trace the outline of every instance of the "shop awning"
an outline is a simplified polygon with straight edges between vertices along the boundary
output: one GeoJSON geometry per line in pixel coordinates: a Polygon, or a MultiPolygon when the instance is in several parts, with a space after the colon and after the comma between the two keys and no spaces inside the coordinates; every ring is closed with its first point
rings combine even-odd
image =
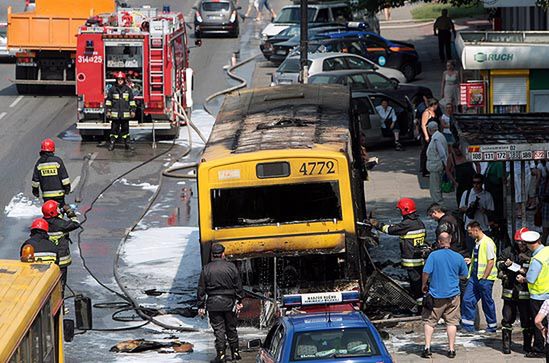
{"type": "Polygon", "coordinates": [[[477,161],[539,160],[549,159],[549,113],[510,113],[506,114],[462,114],[454,115],[462,149],[466,155],[468,160],[477,161]]]}
{"type": "Polygon", "coordinates": [[[457,33],[455,44],[457,52],[460,57],[463,68],[467,70],[517,69],[549,69],[549,31],[503,31],[499,32],[491,31],[463,31],[457,33]]]}

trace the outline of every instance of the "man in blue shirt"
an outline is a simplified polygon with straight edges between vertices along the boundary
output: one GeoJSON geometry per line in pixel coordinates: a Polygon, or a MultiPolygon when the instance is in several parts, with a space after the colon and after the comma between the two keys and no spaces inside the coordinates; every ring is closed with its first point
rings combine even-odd
{"type": "Polygon", "coordinates": [[[428,258],[424,267],[422,277],[422,290],[429,295],[424,298],[424,305],[422,313],[422,320],[424,321],[425,347],[422,357],[427,358],[431,358],[430,344],[435,327],[441,318],[445,320],[449,343],[448,358],[455,358],[456,355],[454,346],[457,327],[460,321],[460,293],[459,284],[460,278],[466,278],[468,274],[468,269],[463,257],[450,249],[451,241],[450,233],[442,232],[438,237],[438,241],[439,249],[431,253],[428,258]]]}

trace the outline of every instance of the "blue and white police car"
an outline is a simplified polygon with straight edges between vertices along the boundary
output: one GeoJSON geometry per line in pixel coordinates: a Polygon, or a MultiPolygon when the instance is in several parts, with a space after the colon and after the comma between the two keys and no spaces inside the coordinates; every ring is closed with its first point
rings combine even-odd
{"type": "Polygon", "coordinates": [[[278,319],[269,331],[263,343],[258,339],[250,342],[249,346],[261,346],[255,362],[262,363],[305,362],[342,363],[390,363],[392,359],[376,329],[366,316],[356,308],[355,304],[359,302],[359,293],[355,291],[289,295],[283,297],[283,306],[287,309],[298,308],[299,312],[295,313],[288,313],[278,319]]]}

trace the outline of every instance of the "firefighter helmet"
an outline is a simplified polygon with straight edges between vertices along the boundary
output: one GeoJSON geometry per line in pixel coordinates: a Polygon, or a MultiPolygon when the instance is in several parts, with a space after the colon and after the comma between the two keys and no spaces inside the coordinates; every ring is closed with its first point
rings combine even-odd
{"type": "Polygon", "coordinates": [[[124,72],[120,71],[116,73],[115,76],[116,79],[120,79],[120,78],[125,80],[126,78],[126,74],[124,72]]]}
{"type": "Polygon", "coordinates": [[[523,241],[522,237],[522,233],[530,231],[529,230],[529,229],[525,227],[522,227],[522,228],[516,231],[514,236],[514,240],[517,241],[523,241]]]}
{"type": "Polygon", "coordinates": [[[38,218],[33,221],[31,226],[31,230],[36,229],[48,232],[49,228],[49,225],[47,221],[42,218],[38,218]]]}
{"type": "Polygon", "coordinates": [[[46,152],[55,152],[55,142],[52,140],[48,138],[47,138],[43,140],[41,144],[41,151],[46,152]]]}
{"type": "Polygon", "coordinates": [[[398,202],[396,207],[401,211],[402,216],[408,215],[412,213],[416,212],[416,207],[415,203],[412,199],[408,198],[401,198],[398,202]]]}
{"type": "Polygon", "coordinates": [[[53,200],[49,200],[44,203],[42,207],[42,211],[44,218],[50,218],[57,217],[59,214],[59,204],[57,201],[53,200]]]}

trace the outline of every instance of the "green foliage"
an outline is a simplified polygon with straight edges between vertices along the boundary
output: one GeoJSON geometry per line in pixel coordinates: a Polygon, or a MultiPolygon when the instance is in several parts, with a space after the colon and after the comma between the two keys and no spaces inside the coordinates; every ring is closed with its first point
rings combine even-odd
{"type": "Polygon", "coordinates": [[[412,17],[416,20],[433,20],[440,16],[442,9],[447,9],[450,17],[453,19],[464,18],[473,18],[478,17],[486,13],[486,9],[480,4],[466,5],[455,7],[450,4],[433,3],[431,4],[423,4],[418,6],[411,10],[412,17]]]}
{"type": "MultiPolygon", "coordinates": [[[[377,12],[379,11],[388,5],[392,7],[399,7],[404,5],[406,1],[404,0],[358,0],[357,8],[361,8],[366,9],[370,11],[377,12]]],[[[441,3],[450,4],[457,7],[465,5],[474,5],[481,4],[483,0],[440,0],[437,2],[441,3]]],[[[549,0],[537,0],[538,6],[548,9],[549,7],[549,0]]],[[[429,0],[411,0],[411,2],[424,2],[429,3],[433,1],[429,0]]]]}

